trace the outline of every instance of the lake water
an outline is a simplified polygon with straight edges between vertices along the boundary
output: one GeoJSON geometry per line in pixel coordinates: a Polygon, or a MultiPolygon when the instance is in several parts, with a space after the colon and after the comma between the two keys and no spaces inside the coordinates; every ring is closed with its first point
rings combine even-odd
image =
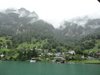
{"type": "Polygon", "coordinates": [[[61,64],[47,63],[36,63],[22,62],[0,62],[0,75],[100,75],[100,65],[98,64],[61,64]]]}

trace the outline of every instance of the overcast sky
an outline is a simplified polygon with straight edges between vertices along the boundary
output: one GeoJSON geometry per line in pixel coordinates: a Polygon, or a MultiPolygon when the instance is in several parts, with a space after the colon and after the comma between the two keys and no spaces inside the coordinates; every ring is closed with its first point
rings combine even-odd
{"type": "Polygon", "coordinates": [[[70,19],[78,16],[88,15],[88,14],[93,16],[97,16],[98,14],[100,17],[100,4],[96,1],[98,0],[1,0],[0,3],[0,9],[13,8],[19,8],[23,7],[31,11],[35,11],[39,16],[40,18],[45,20],[51,23],[53,23],[56,28],[59,24],[61,22],[66,19],[70,19]]]}

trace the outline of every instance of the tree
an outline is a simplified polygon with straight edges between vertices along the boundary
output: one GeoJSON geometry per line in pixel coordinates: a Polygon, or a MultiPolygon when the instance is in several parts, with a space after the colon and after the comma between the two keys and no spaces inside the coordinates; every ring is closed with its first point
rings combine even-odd
{"type": "Polygon", "coordinates": [[[12,42],[9,38],[5,37],[0,37],[0,48],[12,48],[12,42]]]}
{"type": "Polygon", "coordinates": [[[90,49],[94,48],[95,44],[95,41],[93,40],[86,40],[82,42],[81,47],[83,49],[90,49]]]}

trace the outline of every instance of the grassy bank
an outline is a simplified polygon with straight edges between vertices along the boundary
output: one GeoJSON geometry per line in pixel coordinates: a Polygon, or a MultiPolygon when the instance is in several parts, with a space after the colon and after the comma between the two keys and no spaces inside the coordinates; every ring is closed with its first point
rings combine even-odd
{"type": "Polygon", "coordinates": [[[72,60],[68,62],[71,63],[78,63],[91,64],[100,64],[100,60],[85,60],[79,61],[81,60],[72,60]]]}

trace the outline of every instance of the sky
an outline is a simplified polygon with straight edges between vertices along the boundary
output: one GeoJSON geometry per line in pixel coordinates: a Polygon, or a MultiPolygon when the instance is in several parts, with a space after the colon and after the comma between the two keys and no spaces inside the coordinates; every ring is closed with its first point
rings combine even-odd
{"type": "Polygon", "coordinates": [[[39,16],[39,18],[44,20],[48,22],[53,24],[55,26],[53,27],[58,27],[62,21],[63,22],[65,20],[71,19],[77,17],[89,15],[94,17],[97,16],[97,17],[100,16],[100,3],[96,0],[1,0],[0,3],[0,9],[3,10],[1,9],[11,8],[15,8],[19,9],[19,8],[23,7],[31,11],[35,11],[39,16]]]}

